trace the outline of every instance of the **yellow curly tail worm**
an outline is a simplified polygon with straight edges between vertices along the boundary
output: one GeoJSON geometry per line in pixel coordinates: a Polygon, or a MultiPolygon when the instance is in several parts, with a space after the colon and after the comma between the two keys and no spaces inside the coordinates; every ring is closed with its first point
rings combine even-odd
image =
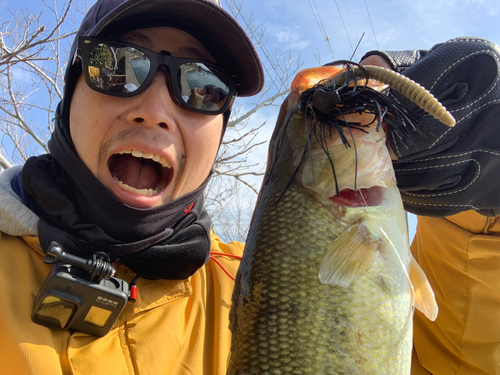
{"type": "MultiPolygon", "coordinates": [[[[426,89],[416,82],[396,72],[382,67],[367,65],[362,67],[364,67],[368,73],[370,78],[386,84],[403,95],[414,103],[419,107],[447,126],[453,127],[456,123],[454,118],[438,100],[426,89]]],[[[344,84],[348,72],[344,72],[332,78],[339,84],[344,84]]],[[[358,67],[353,68],[358,80],[365,78],[365,74],[362,69],[358,67]]]]}

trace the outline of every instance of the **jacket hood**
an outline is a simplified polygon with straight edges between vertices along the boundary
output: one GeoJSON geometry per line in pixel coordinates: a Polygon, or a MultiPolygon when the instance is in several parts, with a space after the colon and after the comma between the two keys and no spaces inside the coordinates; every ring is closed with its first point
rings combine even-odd
{"type": "Polygon", "coordinates": [[[38,216],[22,203],[21,199],[11,187],[11,181],[22,171],[22,166],[15,166],[5,170],[0,173],[0,231],[11,236],[38,236],[37,224],[39,220],[38,216]]]}

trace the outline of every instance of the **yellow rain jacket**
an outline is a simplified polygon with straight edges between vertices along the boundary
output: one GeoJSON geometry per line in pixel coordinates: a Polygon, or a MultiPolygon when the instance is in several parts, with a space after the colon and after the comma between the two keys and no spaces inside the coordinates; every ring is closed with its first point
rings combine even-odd
{"type": "Polygon", "coordinates": [[[416,310],[414,322],[414,346],[412,374],[468,375],[500,374],[500,217],[488,218],[473,211],[469,211],[445,218],[419,217],[416,236],[412,245],[412,253],[426,274],[433,288],[439,308],[439,314],[435,323],[428,320],[416,310]]]}
{"type": "MultiPolygon", "coordinates": [[[[133,305],[127,305],[115,325],[106,336],[99,338],[85,334],[51,330],[32,322],[31,315],[34,299],[51,267],[43,263],[43,256],[36,237],[16,237],[0,232],[0,282],[2,293],[0,311],[0,374],[7,375],[37,374],[42,375],[79,374],[147,374],[154,375],[195,374],[225,374],[230,348],[229,311],[234,283],[214,261],[210,261],[188,280],[181,281],[151,280],[139,279],[137,286],[137,302],[133,305]]],[[[242,255],[243,245],[239,243],[224,244],[212,233],[212,251],[242,255]]],[[[240,260],[223,256],[215,256],[231,274],[235,276],[240,260]]],[[[130,282],[135,275],[124,266],[119,266],[116,276],[130,282]]]]}

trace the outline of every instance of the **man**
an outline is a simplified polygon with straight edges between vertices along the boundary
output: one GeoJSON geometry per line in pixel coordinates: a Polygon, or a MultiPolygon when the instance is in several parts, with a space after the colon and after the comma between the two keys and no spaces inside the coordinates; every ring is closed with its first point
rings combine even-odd
{"type": "MultiPolygon", "coordinates": [[[[263,85],[262,66],[246,34],[228,14],[209,0],[100,0],[91,8],[76,36],[66,74],[64,99],[58,108],[56,128],[50,143],[51,154],[30,159],[24,167],[11,168],[0,175],[0,252],[0,283],[4,288],[4,302],[0,308],[2,373],[72,374],[225,374],[229,352],[230,335],[228,317],[233,284],[221,268],[208,261],[209,252],[242,255],[242,244],[222,244],[211,232],[202,197],[224,129],[235,92],[241,96],[255,95],[263,85]],[[136,302],[125,307],[107,331],[99,335],[69,329],[71,308],[63,301],[44,296],[44,280],[57,267],[43,263],[45,253],[50,257],[63,256],[77,263],[92,264],[93,273],[108,270],[108,258],[116,268],[115,278],[137,286],[136,302]],[[217,91],[200,81],[199,71],[215,80],[217,91]],[[193,91],[202,98],[193,100],[193,91]],[[61,324],[58,331],[52,323],[61,324]]],[[[460,137],[462,127],[449,133],[452,141],[438,127],[426,133],[424,129],[438,125],[424,117],[421,130],[390,139],[397,159],[398,181],[406,195],[407,208],[436,217],[466,210],[491,210],[500,206],[493,195],[463,196],[459,200],[432,201],[447,188],[465,191],[482,180],[483,173],[462,177],[461,170],[446,177],[449,165],[442,166],[430,182],[404,168],[405,157],[425,164],[425,155],[443,155],[455,145],[468,146],[460,137]]],[[[478,51],[484,50],[493,60],[481,81],[463,77],[451,68],[461,57],[451,53],[452,61],[437,67],[431,75],[426,62],[411,61],[408,76],[413,71],[429,88],[442,77],[448,78],[438,93],[448,97],[451,107],[469,99],[467,88],[487,81],[498,60],[495,46],[482,42],[449,43],[452,51],[462,51],[466,43],[483,59],[472,65],[483,67],[491,61],[478,51]]],[[[416,357],[419,364],[436,373],[456,372],[461,365],[464,373],[474,373],[460,357],[459,364],[443,350],[425,362],[426,336],[437,347],[448,339],[417,324],[415,339],[416,357]]],[[[98,330],[109,322],[105,305],[117,302],[98,298],[87,302],[97,309],[83,317],[82,327],[98,330]]],[[[475,95],[468,108],[481,115],[491,98],[487,95],[475,95]]],[[[476,165],[495,166],[494,159],[473,159],[462,171],[466,174],[476,165]]],[[[234,276],[239,263],[221,256],[220,261],[234,276]]],[[[448,295],[440,295],[439,284],[434,284],[442,312],[448,295]]],[[[481,118],[462,115],[462,119],[473,118],[472,124],[482,124],[481,118]]],[[[466,320],[468,310],[462,306],[457,311],[466,320]]],[[[91,278],[82,271],[77,271],[83,281],[91,278]]],[[[441,57],[438,48],[427,56],[441,57]]],[[[425,264],[425,258],[418,253],[418,260],[425,264]]],[[[498,87],[495,80],[486,89],[498,87]]],[[[426,255],[436,250],[431,246],[426,255]]]]}
{"type": "Polygon", "coordinates": [[[221,244],[216,236],[210,234],[210,221],[203,205],[203,191],[208,181],[235,95],[246,96],[257,94],[263,86],[263,69],[250,39],[234,19],[218,5],[209,0],[99,0],[89,11],[76,35],[66,73],[64,97],[57,110],[56,129],[49,144],[51,154],[32,158],[23,166],[6,170],[1,176],[0,247],[3,257],[0,267],[0,282],[7,286],[6,301],[0,308],[2,365],[0,373],[63,374],[225,374],[229,354],[230,336],[228,317],[233,284],[222,267],[235,276],[239,261],[229,257],[216,256],[223,267],[208,261],[210,252],[242,255],[242,244],[221,244]],[[53,266],[44,263],[44,254],[51,253],[54,240],[66,259],[92,263],[94,278],[80,267],[72,266],[71,277],[78,276],[71,293],[78,294],[81,283],[97,283],[111,262],[116,269],[115,280],[123,280],[133,288],[137,281],[137,297],[116,318],[107,306],[117,304],[128,288],[119,286],[116,298],[101,297],[78,302],[81,306],[92,305],[92,309],[79,320],[84,332],[74,332],[73,303],[61,297],[70,288],[66,284],[62,291],[43,289],[43,283],[53,266]],[[203,91],[211,96],[197,106],[187,101],[192,90],[203,91]],[[110,323],[109,332],[102,328],[110,323]]]}

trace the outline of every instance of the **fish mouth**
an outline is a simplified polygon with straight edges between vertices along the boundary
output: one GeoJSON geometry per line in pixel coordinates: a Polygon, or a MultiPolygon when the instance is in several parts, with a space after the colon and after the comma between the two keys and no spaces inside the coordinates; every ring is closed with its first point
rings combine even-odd
{"type": "Polygon", "coordinates": [[[378,186],[374,186],[369,188],[363,188],[355,190],[349,189],[344,189],[340,191],[340,193],[328,198],[330,200],[340,205],[350,207],[362,207],[377,206],[381,205],[382,199],[382,187],[378,186]]]}
{"type": "Polygon", "coordinates": [[[110,156],[108,160],[108,167],[112,177],[118,186],[122,189],[137,195],[149,197],[155,196],[159,194],[166,188],[173,178],[174,173],[172,167],[165,157],[160,155],[133,149],[127,149],[119,152],[110,156]]]}

